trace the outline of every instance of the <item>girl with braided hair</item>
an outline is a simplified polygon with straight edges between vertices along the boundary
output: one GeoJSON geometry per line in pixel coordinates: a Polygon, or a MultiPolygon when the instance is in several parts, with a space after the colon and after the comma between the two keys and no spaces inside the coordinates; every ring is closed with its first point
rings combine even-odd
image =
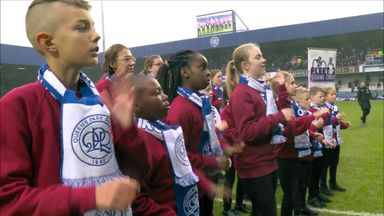
{"type": "Polygon", "coordinates": [[[196,173],[199,177],[199,193],[200,215],[212,215],[213,205],[213,198],[216,193],[216,186],[210,181],[217,182],[218,178],[218,170],[223,170],[229,167],[230,161],[228,157],[223,155],[222,145],[227,145],[216,132],[214,120],[215,116],[208,96],[202,94],[198,91],[204,89],[210,84],[210,74],[207,68],[208,64],[207,59],[200,53],[188,50],[175,53],[167,60],[167,64],[163,65],[160,69],[157,78],[163,89],[164,93],[168,95],[171,106],[166,121],[169,125],[181,125],[183,131],[186,149],[193,168],[196,173]],[[200,170],[205,173],[211,181],[201,174],[200,170]]]}

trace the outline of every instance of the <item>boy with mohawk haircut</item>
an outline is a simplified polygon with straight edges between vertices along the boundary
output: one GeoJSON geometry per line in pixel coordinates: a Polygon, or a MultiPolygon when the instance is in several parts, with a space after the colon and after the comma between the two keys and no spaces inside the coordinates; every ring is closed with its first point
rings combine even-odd
{"type": "MultiPolygon", "coordinates": [[[[131,215],[130,204],[135,198],[139,189],[138,182],[121,174],[119,164],[123,170],[127,164],[119,162],[116,155],[129,153],[128,146],[118,146],[112,142],[110,123],[111,116],[94,85],[80,70],[84,67],[93,66],[98,63],[98,43],[100,36],[95,30],[89,3],[82,0],[36,0],[31,3],[26,16],[26,29],[28,38],[36,51],[43,55],[47,62],[38,69],[38,81],[14,89],[0,99],[1,115],[0,143],[1,147],[0,160],[1,164],[0,175],[0,212],[5,215],[93,215],[120,214],[131,215]]],[[[132,107],[134,97],[128,91],[120,94],[122,100],[114,102],[119,109],[113,110],[113,114],[127,130],[132,123],[133,118],[122,118],[132,107]]]]}

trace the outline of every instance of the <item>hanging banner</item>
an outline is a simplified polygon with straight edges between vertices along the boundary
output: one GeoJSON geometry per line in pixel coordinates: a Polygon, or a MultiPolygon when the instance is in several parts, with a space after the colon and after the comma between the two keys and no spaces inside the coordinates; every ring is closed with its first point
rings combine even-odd
{"type": "Polygon", "coordinates": [[[308,89],[312,86],[327,87],[335,87],[336,69],[336,57],[337,51],[336,49],[320,48],[308,48],[308,89]]]}

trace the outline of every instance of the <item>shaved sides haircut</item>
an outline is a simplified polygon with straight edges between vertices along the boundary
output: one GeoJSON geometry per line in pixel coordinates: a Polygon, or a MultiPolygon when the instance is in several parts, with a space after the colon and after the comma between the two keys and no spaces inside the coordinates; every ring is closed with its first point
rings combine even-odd
{"type": "Polygon", "coordinates": [[[46,32],[51,34],[55,31],[58,24],[62,18],[58,13],[52,12],[52,7],[59,7],[60,3],[69,5],[87,10],[91,10],[91,5],[87,1],[81,0],[34,0],[30,5],[27,12],[25,19],[26,27],[26,31],[28,39],[32,45],[38,52],[42,54],[38,47],[36,43],[35,37],[38,32],[46,32]]]}

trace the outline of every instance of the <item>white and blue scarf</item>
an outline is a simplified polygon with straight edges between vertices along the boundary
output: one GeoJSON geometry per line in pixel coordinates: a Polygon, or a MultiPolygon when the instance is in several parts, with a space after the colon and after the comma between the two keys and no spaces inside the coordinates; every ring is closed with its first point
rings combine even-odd
{"type": "Polygon", "coordinates": [[[212,84],[212,88],[217,92],[218,99],[223,99],[224,95],[223,87],[220,85],[212,84]]]}
{"type": "Polygon", "coordinates": [[[211,104],[209,97],[205,95],[198,92],[195,92],[189,89],[180,87],[176,90],[179,95],[188,99],[200,107],[201,109],[204,121],[204,126],[200,140],[199,151],[202,154],[212,156],[218,156],[223,155],[223,151],[221,148],[215,129],[215,118],[218,117],[216,113],[211,104]]]}
{"type": "Polygon", "coordinates": [[[191,165],[187,155],[187,152],[185,147],[182,128],[180,127],[171,127],[159,120],[154,122],[139,118],[137,120],[137,127],[150,134],[156,138],[162,141],[170,159],[170,163],[173,169],[174,179],[174,186],[176,193],[176,200],[177,214],[178,216],[199,215],[199,206],[197,185],[198,177],[193,173],[191,165]]]}
{"type": "MultiPolygon", "coordinates": [[[[266,83],[261,80],[256,80],[250,77],[243,74],[240,77],[239,82],[243,84],[247,85],[258,92],[263,99],[266,105],[266,116],[278,113],[278,110],[272,91],[266,83]]],[[[280,144],[286,142],[287,138],[282,135],[283,133],[284,127],[280,122],[277,126],[273,127],[272,132],[271,130],[272,134],[271,144],[280,144]]]]}
{"type": "MultiPolygon", "coordinates": [[[[42,85],[61,105],[61,114],[60,118],[61,126],[61,166],[60,173],[62,183],[67,186],[76,187],[97,186],[116,178],[123,177],[116,161],[110,128],[110,115],[109,111],[103,103],[92,81],[81,72],[78,86],[82,97],[80,99],[76,96],[76,92],[66,88],[49,68],[47,64],[40,66],[38,73],[38,79],[42,85]]],[[[108,215],[112,214],[129,215],[133,215],[130,206],[126,211],[114,210],[108,210],[96,209],[88,211],[83,215],[108,215]]]]}
{"type": "Polygon", "coordinates": [[[323,156],[322,149],[323,148],[320,142],[314,139],[313,139],[311,143],[312,144],[312,148],[311,148],[313,152],[313,156],[315,157],[319,157],[323,156]]]}
{"type": "MultiPolygon", "coordinates": [[[[331,122],[331,115],[327,115],[327,122],[324,122],[324,124],[322,128],[324,137],[326,141],[330,144],[333,144],[333,128],[331,122]]],[[[322,108],[326,108],[326,106],[324,105],[320,106],[313,103],[311,103],[311,107],[317,110],[320,110],[322,108]]]]}
{"type": "MultiPolygon", "coordinates": [[[[302,134],[294,137],[294,146],[297,150],[298,148],[298,157],[301,158],[307,156],[311,154],[311,144],[308,130],[307,130],[302,134]]],[[[300,105],[294,101],[292,99],[291,102],[291,106],[293,109],[295,113],[295,117],[298,118],[308,115],[308,113],[306,110],[302,109],[300,105]]]]}
{"type": "MultiPolygon", "coordinates": [[[[342,144],[343,140],[342,141],[341,134],[340,122],[341,121],[337,120],[336,125],[333,125],[333,129],[336,136],[337,145],[338,145],[342,144]]],[[[336,105],[329,102],[325,102],[325,104],[331,111],[332,117],[336,118],[336,116],[339,112],[339,110],[337,106],[336,105]]]]}

